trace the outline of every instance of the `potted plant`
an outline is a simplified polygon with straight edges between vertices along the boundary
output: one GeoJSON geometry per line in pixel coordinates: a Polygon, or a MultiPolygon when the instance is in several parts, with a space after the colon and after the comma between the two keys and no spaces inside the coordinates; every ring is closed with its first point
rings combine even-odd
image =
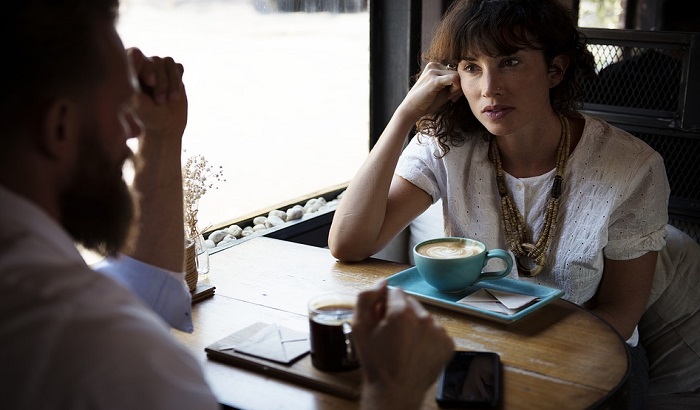
{"type": "Polygon", "coordinates": [[[198,226],[198,208],[199,202],[209,189],[215,188],[215,182],[224,182],[223,175],[223,167],[213,168],[203,155],[194,155],[187,158],[182,168],[184,204],[184,226],[186,242],[185,278],[190,290],[194,290],[199,279],[204,279],[209,272],[208,251],[202,232],[198,226]]]}

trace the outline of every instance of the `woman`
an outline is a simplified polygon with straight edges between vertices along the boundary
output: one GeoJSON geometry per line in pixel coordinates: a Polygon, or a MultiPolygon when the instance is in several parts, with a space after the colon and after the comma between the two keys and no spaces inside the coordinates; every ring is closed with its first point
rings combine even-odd
{"type": "Polygon", "coordinates": [[[578,79],[590,66],[583,36],[577,31],[569,12],[555,0],[468,0],[455,2],[445,15],[424,58],[427,64],[344,194],[335,214],[329,237],[330,252],[341,261],[361,260],[377,252],[434,202],[442,198],[446,235],[477,238],[491,248],[511,249],[519,265],[512,277],[562,289],[567,300],[586,306],[609,323],[624,337],[644,367],[645,355],[638,343],[637,325],[649,298],[658,251],[664,246],[669,188],[661,156],[635,137],[600,120],[577,112],[578,79]],[[404,150],[405,138],[416,125],[418,133],[404,150]]]}

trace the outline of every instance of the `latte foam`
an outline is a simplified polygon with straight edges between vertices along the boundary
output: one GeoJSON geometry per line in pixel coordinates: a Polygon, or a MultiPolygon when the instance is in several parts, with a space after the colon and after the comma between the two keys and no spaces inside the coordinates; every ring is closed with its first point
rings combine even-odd
{"type": "Polygon", "coordinates": [[[479,253],[483,250],[478,246],[462,242],[456,242],[452,241],[450,242],[435,242],[424,245],[417,249],[418,253],[430,257],[444,259],[468,257],[479,253]]]}

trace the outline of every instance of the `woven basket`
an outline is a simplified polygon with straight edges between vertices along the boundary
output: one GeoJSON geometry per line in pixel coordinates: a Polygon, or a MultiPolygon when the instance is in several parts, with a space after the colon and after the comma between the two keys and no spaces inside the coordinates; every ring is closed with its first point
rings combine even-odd
{"type": "Polygon", "coordinates": [[[187,284],[190,291],[194,291],[197,285],[198,277],[198,273],[196,259],[196,255],[195,242],[187,238],[185,249],[185,280],[187,284]]]}

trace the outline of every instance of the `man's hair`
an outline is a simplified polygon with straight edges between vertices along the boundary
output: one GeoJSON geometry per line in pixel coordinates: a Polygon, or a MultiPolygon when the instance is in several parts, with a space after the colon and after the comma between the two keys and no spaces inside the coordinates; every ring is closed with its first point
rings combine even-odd
{"type": "Polygon", "coordinates": [[[3,0],[0,6],[0,39],[4,55],[0,70],[3,85],[0,89],[0,139],[5,151],[9,151],[18,134],[38,125],[36,115],[52,101],[63,96],[78,96],[93,89],[106,72],[95,28],[100,24],[115,24],[119,5],[119,0],[3,0]]]}

